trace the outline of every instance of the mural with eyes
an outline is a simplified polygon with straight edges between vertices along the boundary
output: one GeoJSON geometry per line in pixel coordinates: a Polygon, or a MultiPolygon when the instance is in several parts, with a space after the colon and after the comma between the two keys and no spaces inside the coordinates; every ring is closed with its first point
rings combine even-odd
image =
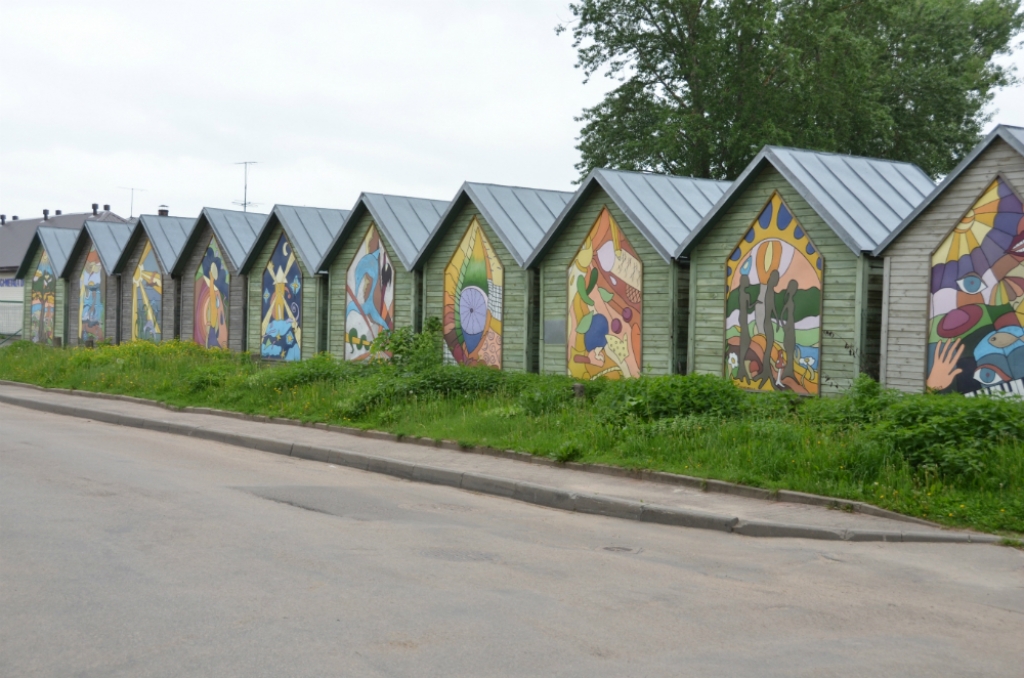
{"type": "Polygon", "coordinates": [[[1024,392],[1024,234],[1024,211],[1021,200],[1003,179],[997,177],[932,255],[927,387],[939,391],[973,394],[990,390],[1024,392]]]}

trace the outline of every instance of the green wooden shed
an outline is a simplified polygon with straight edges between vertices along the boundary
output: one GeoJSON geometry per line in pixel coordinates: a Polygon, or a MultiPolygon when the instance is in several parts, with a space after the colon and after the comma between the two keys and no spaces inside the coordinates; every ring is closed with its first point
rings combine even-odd
{"type": "Polygon", "coordinates": [[[180,336],[183,341],[191,341],[207,348],[218,348],[241,352],[246,350],[246,306],[247,280],[239,272],[239,267],[251,251],[267,218],[266,214],[253,213],[207,207],[203,209],[173,273],[180,282],[180,305],[181,309],[180,336]]]}
{"type": "Polygon", "coordinates": [[[120,329],[122,341],[147,341],[155,343],[179,337],[180,331],[180,294],[179,279],[172,274],[196,223],[196,218],[171,216],[162,211],[160,215],[143,215],[139,217],[132,234],[115,268],[115,273],[121,276],[121,314],[120,329]]]}
{"type": "Polygon", "coordinates": [[[679,248],[677,254],[690,260],[688,371],[724,375],[746,390],[785,391],[806,395],[833,394],[846,390],[861,372],[878,377],[882,307],[883,262],[870,254],[934,188],[933,182],[917,166],[883,160],[768,146],[760,152],[679,248]]]}
{"type": "Polygon", "coordinates": [[[597,169],[589,174],[526,265],[539,271],[541,339],[539,347],[541,372],[570,375],[582,380],[685,372],[689,276],[687,263],[674,259],[676,249],[729,187],[727,182],[645,173],[597,169]]]}
{"type": "Polygon", "coordinates": [[[537,271],[526,269],[526,262],[573,195],[567,192],[467,182],[459,190],[435,228],[413,267],[422,272],[424,295],[423,318],[438,317],[441,321],[444,334],[444,354],[446,362],[469,365],[485,365],[513,371],[537,371],[537,347],[539,315],[539,288],[537,271]]]}
{"type": "Polygon", "coordinates": [[[405,327],[419,331],[420,306],[422,293],[420,274],[412,268],[414,263],[448,205],[445,201],[370,193],[362,193],[352,208],[326,257],[330,283],[329,335],[328,344],[330,353],[351,361],[365,360],[370,354],[370,345],[380,332],[405,327]]]}
{"type": "Polygon", "coordinates": [[[327,350],[329,273],[325,266],[325,259],[331,244],[340,232],[349,210],[275,205],[262,227],[256,242],[240,269],[241,274],[248,277],[247,323],[249,352],[268,360],[297,361],[327,350]]]}
{"type": "Polygon", "coordinates": [[[886,386],[913,393],[930,389],[941,392],[1013,394],[1024,397],[1024,133],[1024,128],[1001,125],[991,132],[900,225],[873,253],[884,258],[884,308],[882,324],[881,378],[886,386]]]}
{"type": "Polygon", "coordinates": [[[32,342],[47,345],[67,345],[69,324],[67,299],[68,287],[68,266],[80,229],[74,229],[39,226],[16,273],[16,278],[24,280],[24,312],[22,337],[32,342]]]}
{"type": "Polygon", "coordinates": [[[119,343],[118,321],[121,316],[120,276],[115,273],[115,267],[130,239],[133,229],[133,225],[113,221],[87,220],[79,234],[68,265],[68,344],[72,346],[86,344],[119,343]]]}

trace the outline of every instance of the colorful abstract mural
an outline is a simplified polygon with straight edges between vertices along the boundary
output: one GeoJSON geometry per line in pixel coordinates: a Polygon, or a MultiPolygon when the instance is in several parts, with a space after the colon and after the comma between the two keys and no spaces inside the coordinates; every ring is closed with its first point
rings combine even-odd
{"type": "Polygon", "coordinates": [[[820,389],[821,319],[824,262],[822,256],[780,197],[776,192],[726,262],[726,374],[739,386],[745,389],[787,391],[816,396],[820,389]]]}
{"type": "Polygon", "coordinates": [[[301,270],[293,248],[286,236],[282,234],[263,272],[262,281],[262,295],[261,354],[262,358],[290,361],[301,360],[301,348],[302,298],[303,280],[301,270]]]}
{"type": "Polygon", "coordinates": [[[618,379],[640,376],[641,370],[643,283],[643,264],[607,208],[603,208],[568,270],[568,373],[575,378],[591,380],[603,377],[618,379]]]}
{"type": "Polygon", "coordinates": [[[216,239],[211,239],[204,256],[195,274],[195,284],[193,340],[198,344],[207,348],[215,348],[228,349],[228,320],[230,281],[230,275],[223,261],[216,239]]]}
{"type": "Polygon", "coordinates": [[[31,289],[30,329],[30,338],[32,342],[43,344],[52,344],[55,330],[56,290],[57,283],[49,257],[44,249],[32,280],[31,289]]]}
{"type": "Polygon", "coordinates": [[[1024,211],[1021,200],[1002,178],[997,177],[932,255],[927,387],[942,392],[958,392],[971,395],[981,392],[1010,393],[1024,396],[1024,228],[1024,211]]]}
{"type": "Polygon", "coordinates": [[[355,361],[366,360],[370,355],[369,349],[373,341],[381,332],[394,329],[394,270],[375,225],[371,224],[347,271],[346,280],[346,330],[345,359],[355,361]]]}
{"type": "Polygon", "coordinates": [[[95,245],[91,244],[90,249],[86,257],[79,283],[79,316],[78,335],[81,342],[93,341],[97,343],[102,342],[104,337],[104,326],[103,279],[102,266],[95,245]]]}
{"type": "Polygon", "coordinates": [[[162,275],[151,243],[147,239],[139,263],[133,275],[132,340],[141,340],[159,343],[161,339],[162,305],[162,275]]]}
{"type": "Polygon", "coordinates": [[[455,362],[465,365],[485,365],[501,369],[502,362],[503,267],[487,238],[478,220],[475,216],[445,270],[444,284],[443,331],[447,349],[455,362]]]}

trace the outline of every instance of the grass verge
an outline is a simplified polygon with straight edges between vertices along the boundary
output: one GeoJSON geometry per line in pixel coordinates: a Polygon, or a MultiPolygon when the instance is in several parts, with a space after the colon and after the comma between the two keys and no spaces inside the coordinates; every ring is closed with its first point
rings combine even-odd
{"type": "Polygon", "coordinates": [[[952,526],[972,528],[1014,537],[1024,534],[1024,403],[1019,401],[930,395],[908,396],[885,390],[863,376],[843,398],[802,399],[776,394],[748,394],[713,376],[656,377],[620,382],[606,381],[587,384],[582,398],[575,393],[570,378],[440,366],[415,354],[424,348],[392,346],[393,362],[364,365],[343,364],[325,355],[304,362],[279,365],[253,362],[248,356],[202,349],[190,343],[168,342],[158,346],[145,343],[58,350],[21,342],[0,349],[0,378],[46,386],[132,395],[182,406],[189,405],[383,430],[396,433],[527,452],[559,459],[666,471],[775,489],[787,489],[856,500],[952,526]]]}

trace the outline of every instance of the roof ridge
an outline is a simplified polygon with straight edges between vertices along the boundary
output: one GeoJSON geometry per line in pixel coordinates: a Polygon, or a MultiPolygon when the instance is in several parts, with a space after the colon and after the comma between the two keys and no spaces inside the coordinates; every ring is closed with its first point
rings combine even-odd
{"type": "Polygon", "coordinates": [[[822,151],[785,146],[766,145],[763,150],[780,150],[789,151],[806,155],[822,155],[839,157],[844,158],[851,158],[862,159],[871,162],[885,163],[896,165],[906,165],[920,169],[916,164],[909,161],[893,160],[883,158],[830,151],[822,151]]]}

